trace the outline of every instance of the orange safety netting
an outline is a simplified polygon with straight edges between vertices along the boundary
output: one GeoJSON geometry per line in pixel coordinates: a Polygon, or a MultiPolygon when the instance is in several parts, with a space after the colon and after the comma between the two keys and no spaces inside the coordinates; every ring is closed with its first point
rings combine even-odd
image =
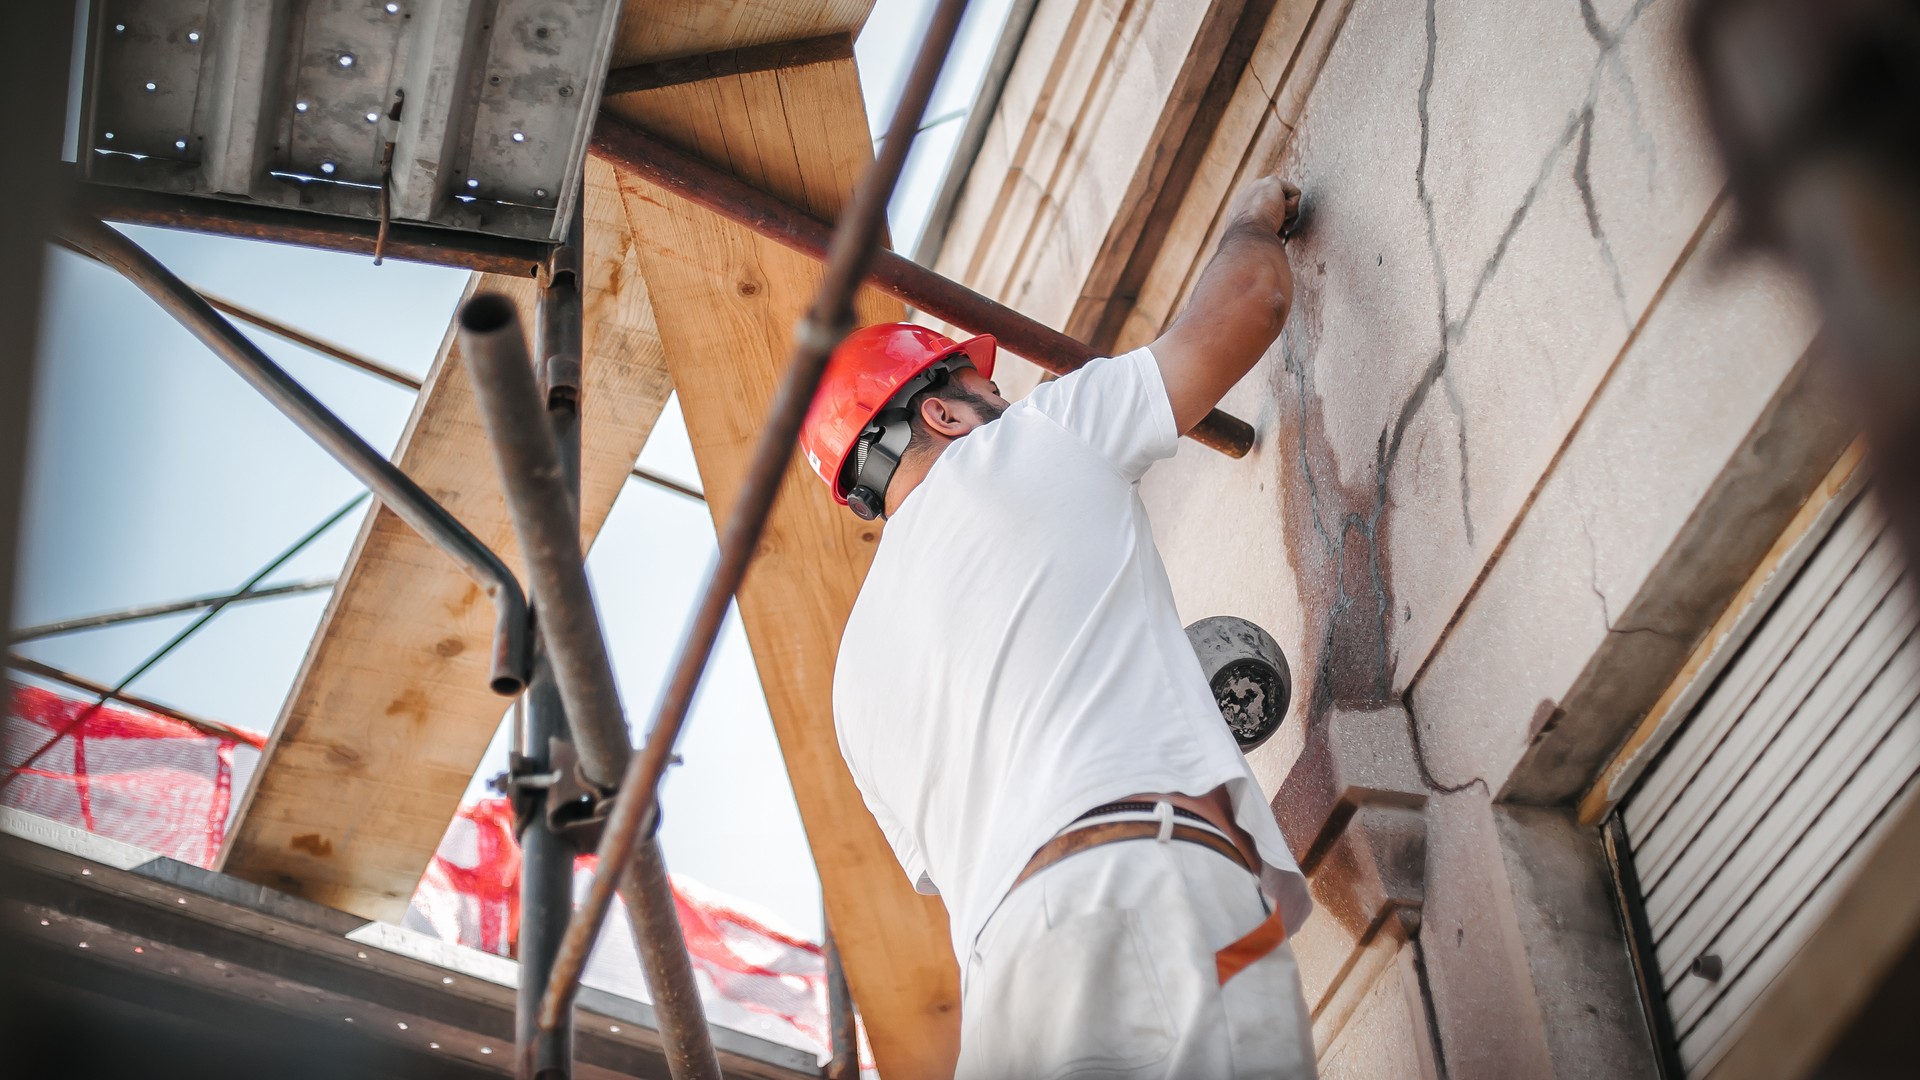
{"type": "MultiPolygon", "coordinates": [[[[719,896],[680,876],[671,878],[678,914],[710,1021],[822,1054],[829,1045],[824,960],[820,946],[777,930],[739,909],[738,903],[719,896]]],[[[497,797],[462,806],[426,873],[407,912],[407,925],[476,948],[509,956],[518,931],[520,858],[510,803],[497,797]]],[[[631,997],[650,999],[635,956],[623,906],[617,900],[585,972],[587,984],[631,997]]],[[[576,859],[574,890],[576,902],[584,900],[596,863],[593,855],[576,859]]]]}
{"type": "Polygon", "coordinates": [[[8,781],[0,803],[135,845],[198,866],[211,867],[224,841],[235,790],[244,790],[265,739],[241,732],[234,737],[213,736],[179,721],[139,711],[97,706],[34,687],[15,685],[0,738],[0,759],[5,762],[8,781]],[[25,768],[18,767],[63,732],[45,752],[25,768]]]}
{"type": "MultiPolygon", "coordinates": [[[[211,867],[219,855],[236,801],[257,763],[266,739],[246,732],[218,737],[171,718],[123,708],[101,707],[35,687],[18,685],[0,728],[0,756],[12,778],[0,796],[0,803],[199,866],[211,867]],[[17,767],[45,746],[45,751],[25,769],[17,767]]],[[[829,1045],[824,960],[818,945],[773,929],[732,902],[678,876],[672,881],[678,911],[710,1021],[816,1053],[824,1062],[829,1045]]],[[[505,799],[488,799],[461,807],[423,877],[405,918],[405,925],[466,947],[512,957],[518,937],[520,856],[510,807],[505,799]]],[[[623,909],[615,908],[587,967],[586,983],[614,993],[649,1001],[623,909]]],[[[596,862],[590,854],[575,861],[575,898],[583,899],[596,862]]],[[[872,1066],[862,1037],[863,1072],[872,1066]]]]}

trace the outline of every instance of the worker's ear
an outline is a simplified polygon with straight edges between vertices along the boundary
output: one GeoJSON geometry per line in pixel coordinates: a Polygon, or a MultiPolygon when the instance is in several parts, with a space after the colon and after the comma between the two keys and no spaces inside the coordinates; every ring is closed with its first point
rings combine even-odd
{"type": "Polygon", "coordinates": [[[923,400],[920,407],[922,420],[930,432],[949,438],[957,438],[966,434],[977,425],[977,421],[954,403],[938,397],[930,396],[923,400]]]}

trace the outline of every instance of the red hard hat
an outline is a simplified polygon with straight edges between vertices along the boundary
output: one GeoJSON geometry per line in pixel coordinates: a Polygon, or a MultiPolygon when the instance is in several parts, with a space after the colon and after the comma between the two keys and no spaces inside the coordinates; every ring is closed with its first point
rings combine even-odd
{"type": "Polygon", "coordinates": [[[983,376],[992,377],[998,345],[990,334],[959,342],[926,327],[904,322],[865,326],[848,334],[831,356],[802,427],[799,443],[811,467],[827,484],[841,505],[848,503],[840,481],[842,469],[864,429],[909,381],[939,362],[963,353],[983,376]]]}

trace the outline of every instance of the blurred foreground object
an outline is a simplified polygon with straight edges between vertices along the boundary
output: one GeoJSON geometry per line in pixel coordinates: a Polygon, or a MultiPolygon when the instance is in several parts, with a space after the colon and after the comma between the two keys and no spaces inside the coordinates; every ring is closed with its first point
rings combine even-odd
{"type": "MultiPolygon", "coordinates": [[[[1729,169],[1729,185],[1751,240],[1788,257],[1809,283],[1824,315],[1824,354],[1840,365],[1856,419],[1867,436],[1878,495],[1911,564],[1920,553],[1920,4],[1912,0],[1697,0],[1689,32],[1712,127],[1729,169]]],[[[1920,1048],[1920,1033],[1910,1021],[1920,1003],[1920,902],[1910,884],[1920,869],[1920,813],[1909,807],[1887,830],[1850,898],[1848,918],[1831,920],[1795,957],[1749,1022],[1755,1033],[1719,1064],[1720,1076],[1905,1076],[1920,1048]]]]}
{"type": "Polygon", "coordinates": [[[1920,5],[1910,0],[1700,0],[1692,24],[1692,47],[1702,74],[1711,123],[1728,165],[1730,184],[1751,238],[1786,255],[1804,275],[1821,305],[1831,352],[1846,368],[1848,387],[1871,443],[1878,485],[1910,558],[1920,551],[1920,5]]]}

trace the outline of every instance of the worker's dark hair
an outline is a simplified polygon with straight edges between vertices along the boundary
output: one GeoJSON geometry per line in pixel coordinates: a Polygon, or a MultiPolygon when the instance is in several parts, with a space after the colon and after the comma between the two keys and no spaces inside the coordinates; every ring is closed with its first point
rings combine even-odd
{"type": "Polygon", "coordinates": [[[927,428],[921,409],[923,403],[931,398],[968,405],[988,420],[996,419],[1003,410],[996,404],[969,390],[948,373],[909,399],[907,406],[910,437],[902,456],[903,461],[925,453],[933,442],[932,432],[927,428]]]}

